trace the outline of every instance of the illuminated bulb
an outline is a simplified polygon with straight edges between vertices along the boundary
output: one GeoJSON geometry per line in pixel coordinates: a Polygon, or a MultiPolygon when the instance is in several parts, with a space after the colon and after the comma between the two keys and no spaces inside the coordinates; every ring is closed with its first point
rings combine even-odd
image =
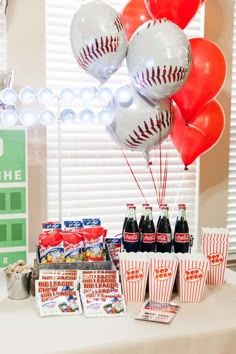
{"type": "Polygon", "coordinates": [[[81,89],[79,93],[79,98],[83,101],[88,102],[94,99],[95,95],[95,89],[93,88],[87,87],[85,87],[81,89]]]}
{"type": "Polygon", "coordinates": [[[98,118],[101,123],[105,125],[107,125],[111,124],[114,118],[114,113],[113,111],[104,109],[105,110],[101,110],[98,114],[98,118]]]}
{"type": "Polygon", "coordinates": [[[33,111],[29,110],[26,110],[22,112],[19,118],[21,122],[24,126],[32,126],[36,121],[36,116],[33,111]]]}
{"type": "Polygon", "coordinates": [[[120,104],[122,106],[126,107],[130,106],[133,100],[132,93],[132,92],[129,87],[127,87],[123,86],[116,90],[115,95],[117,100],[120,104]]]}
{"type": "Polygon", "coordinates": [[[33,103],[35,101],[35,97],[36,97],[35,93],[33,89],[29,87],[24,87],[26,88],[22,88],[19,93],[19,98],[22,103],[29,104],[33,103]]]}
{"type": "Polygon", "coordinates": [[[94,112],[92,110],[88,109],[84,109],[80,111],[79,115],[79,119],[83,122],[89,123],[93,121],[95,117],[94,112]]]}
{"type": "Polygon", "coordinates": [[[17,113],[15,111],[11,110],[7,110],[1,113],[1,121],[3,125],[8,126],[13,126],[17,123],[18,117],[17,113]]]}
{"type": "Polygon", "coordinates": [[[76,115],[74,111],[70,109],[64,109],[60,114],[61,121],[66,124],[71,124],[74,120],[75,122],[76,116],[76,115]]]}
{"type": "Polygon", "coordinates": [[[1,93],[0,98],[3,103],[9,105],[14,105],[17,100],[17,94],[13,89],[9,88],[6,88],[1,91],[1,93]]]}
{"type": "Polygon", "coordinates": [[[42,125],[46,126],[52,123],[55,119],[55,115],[52,111],[48,110],[44,110],[40,112],[39,116],[39,120],[42,125]]]}
{"type": "Polygon", "coordinates": [[[41,88],[38,93],[38,100],[43,104],[52,104],[55,98],[55,97],[51,89],[47,88],[41,88]]]}
{"type": "Polygon", "coordinates": [[[63,89],[62,89],[60,93],[60,97],[61,101],[65,104],[69,104],[73,103],[74,99],[75,101],[75,96],[73,90],[69,88],[65,88],[63,89]]]}
{"type": "Polygon", "coordinates": [[[96,95],[98,99],[99,99],[101,103],[105,104],[112,100],[113,95],[111,90],[109,88],[103,87],[99,89],[96,95]]]}

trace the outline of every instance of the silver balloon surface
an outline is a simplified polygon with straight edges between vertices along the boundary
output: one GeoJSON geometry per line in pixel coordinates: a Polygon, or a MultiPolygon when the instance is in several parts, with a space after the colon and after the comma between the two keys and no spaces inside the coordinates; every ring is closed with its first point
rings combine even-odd
{"type": "Polygon", "coordinates": [[[108,80],[113,73],[115,73],[120,66],[126,55],[128,44],[124,26],[120,16],[116,10],[101,0],[95,0],[82,5],[73,16],[70,29],[70,40],[72,50],[77,62],[82,69],[102,83],[108,80]]]}
{"type": "Polygon", "coordinates": [[[187,79],[191,66],[191,47],[188,39],[186,35],[177,25],[170,21],[165,19],[153,20],[148,21],[138,28],[130,39],[127,55],[127,66],[131,81],[136,90],[153,103],[161,99],[171,96],[180,89],[187,79]]]}
{"type": "Polygon", "coordinates": [[[166,98],[159,101],[157,105],[152,105],[135,90],[134,88],[130,87],[132,91],[133,97],[132,104],[127,108],[117,104],[114,111],[114,118],[112,123],[106,127],[106,128],[112,139],[122,147],[129,150],[138,151],[142,152],[143,154],[147,156],[150,150],[159,145],[162,141],[168,137],[172,126],[173,118],[173,107],[171,98],[166,98]]]}

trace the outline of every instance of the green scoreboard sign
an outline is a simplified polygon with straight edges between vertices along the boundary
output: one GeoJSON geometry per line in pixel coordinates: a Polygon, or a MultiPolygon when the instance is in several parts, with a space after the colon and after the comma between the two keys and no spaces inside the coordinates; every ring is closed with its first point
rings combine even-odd
{"type": "Polygon", "coordinates": [[[0,129],[0,268],[7,267],[9,264],[23,258],[26,262],[27,252],[27,174],[26,131],[24,128],[14,129],[0,129]]]}

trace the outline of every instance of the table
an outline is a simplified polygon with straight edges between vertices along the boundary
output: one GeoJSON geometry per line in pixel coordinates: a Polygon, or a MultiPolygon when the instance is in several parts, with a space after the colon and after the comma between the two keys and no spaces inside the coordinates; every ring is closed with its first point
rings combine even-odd
{"type": "MultiPolygon", "coordinates": [[[[225,284],[221,286],[206,286],[203,301],[199,304],[180,303],[181,308],[170,324],[161,324],[135,320],[135,315],[142,304],[127,304],[128,313],[126,317],[106,318],[86,318],[82,315],[71,316],[41,317],[35,307],[35,297],[32,296],[24,300],[12,300],[8,299],[3,271],[0,271],[0,314],[1,332],[0,341],[1,353],[40,354],[48,353],[70,354],[74,353],[85,354],[173,354],[236,354],[236,273],[226,268],[225,284]]],[[[172,299],[178,303],[178,295],[172,299]]]]}

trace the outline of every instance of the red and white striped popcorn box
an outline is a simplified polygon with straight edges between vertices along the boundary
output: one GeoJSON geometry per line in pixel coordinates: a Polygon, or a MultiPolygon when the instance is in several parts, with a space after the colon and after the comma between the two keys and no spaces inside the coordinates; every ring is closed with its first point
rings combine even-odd
{"type": "Polygon", "coordinates": [[[177,283],[178,291],[180,302],[191,303],[198,303],[202,301],[204,290],[205,288],[207,275],[209,267],[209,262],[207,258],[203,254],[199,253],[192,254],[188,253],[177,253],[176,255],[179,260],[179,264],[177,278],[177,283]]]}
{"type": "Polygon", "coordinates": [[[178,259],[175,254],[169,253],[154,253],[150,252],[149,255],[150,264],[149,267],[149,297],[151,301],[158,302],[169,302],[171,299],[174,283],[176,276],[178,265],[178,259]]]}
{"type": "Polygon", "coordinates": [[[122,288],[124,296],[126,302],[144,302],[145,298],[147,281],[149,266],[149,261],[147,253],[137,252],[138,253],[130,252],[131,253],[125,252],[120,252],[119,255],[119,259],[121,280],[122,288]]]}
{"type": "Polygon", "coordinates": [[[229,233],[227,229],[223,228],[202,228],[202,253],[208,258],[210,265],[208,274],[207,279],[207,284],[216,285],[221,285],[224,283],[226,264],[227,266],[227,261],[229,245],[229,233]]]}

